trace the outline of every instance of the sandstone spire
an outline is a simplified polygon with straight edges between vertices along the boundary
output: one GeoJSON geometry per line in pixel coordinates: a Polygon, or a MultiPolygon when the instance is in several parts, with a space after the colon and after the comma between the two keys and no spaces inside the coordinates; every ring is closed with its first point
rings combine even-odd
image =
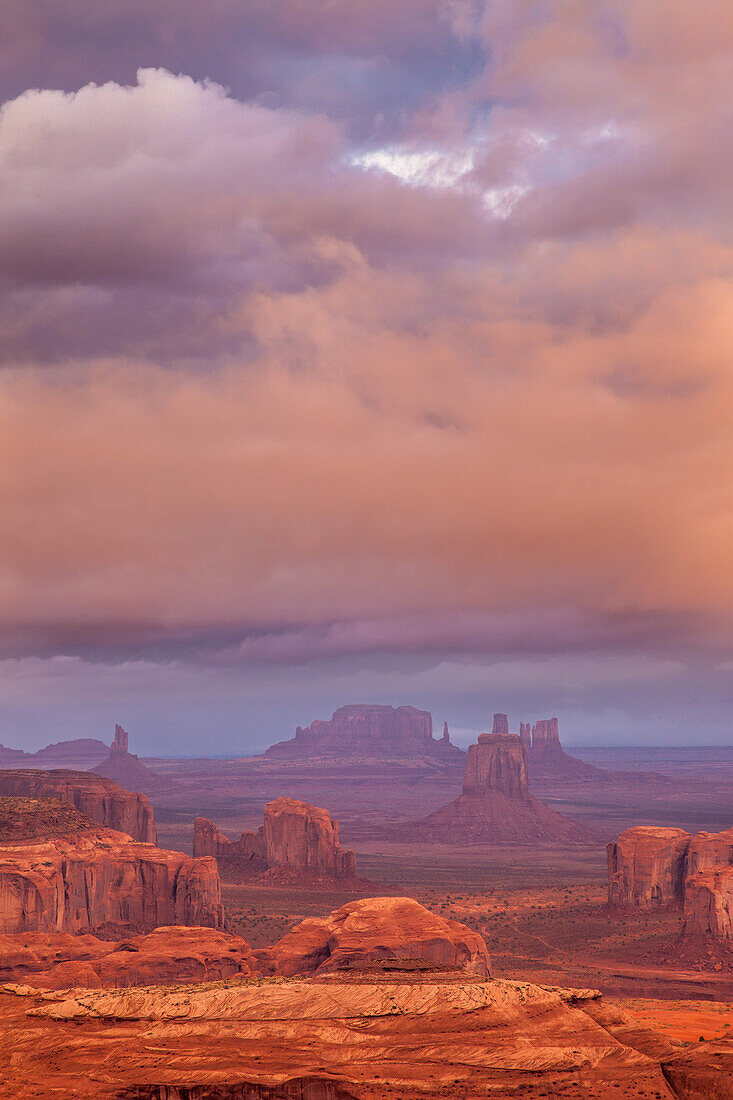
{"type": "Polygon", "coordinates": [[[113,742],[110,748],[110,753],[113,754],[123,753],[124,754],[128,753],[128,732],[119,724],[115,724],[115,734],[113,742]]]}
{"type": "Polygon", "coordinates": [[[508,715],[501,713],[495,713],[493,717],[492,734],[505,736],[510,734],[509,733],[508,715]]]}
{"type": "Polygon", "coordinates": [[[447,720],[444,724],[442,739],[443,742],[449,743],[450,741],[448,725],[447,720]]]}

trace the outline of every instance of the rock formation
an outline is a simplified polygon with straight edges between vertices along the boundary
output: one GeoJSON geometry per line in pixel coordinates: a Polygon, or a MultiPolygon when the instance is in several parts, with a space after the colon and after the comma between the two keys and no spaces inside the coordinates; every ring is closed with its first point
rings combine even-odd
{"type": "Polygon", "coordinates": [[[520,722],[520,739],[525,748],[526,752],[529,753],[531,749],[532,741],[531,728],[531,724],[529,723],[520,722]]]}
{"type": "MultiPolygon", "coordinates": [[[[647,826],[630,828],[607,846],[609,904],[615,908],[683,908],[682,934],[685,939],[703,938],[723,944],[728,951],[733,945],[733,828],[718,834],[703,832],[693,836],[683,830],[647,826]]],[[[678,963],[683,959],[692,962],[695,946],[680,943],[671,953],[678,963]]],[[[662,947],[662,956],[671,952],[662,947]]]]}
{"type": "Polygon", "coordinates": [[[209,927],[162,926],[152,932],[118,941],[100,939],[90,934],[72,936],[66,933],[28,933],[0,936],[0,982],[16,982],[44,989],[62,989],[72,986],[118,988],[186,982],[216,981],[239,975],[247,976],[257,971],[257,962],[248,943],[240,937],[209,927]]]}
{"type": "Polygon", "coordinates": [[[526,751],[518,735],[484,734],[479,735],[478,743],[469,747],[462,794],[452,802],[436,811],[424,820],[399,827],[399,835],[416,839],[443,841],[451,843],[490,841],[510,843],[532,841],[588,842],[596,839],[590,830],[552,810],[529,793],[527,778],[526,751]]]}
{"type": "Polygon", "coordinates": [[[37,751],[32,753],[0,746],[0,767],[7,768],[11,767],[45,769],[52,768],[66,768],[82,770],[93,767],[106,757],[108,749],[102,740],[91,738],[80,738],[51,744],[37,751]]]}
{"type": "Polygon", "coordinates": [[[161,777],[140,763],[138,756],[128,752],[128,732],[120,725],[116,723],[114,740],[110,748],[109,756],[93,769],[94,773],[105,776],[128,790],[150,795],[154,795],[170,789],[173,785],[170,780],[161,777]]]}
{"type": "Polygon", "coordinates": [[[532,752],[538,762],[555,759],[561,756],[563,752],[559,736],[559,719],[555,718],[540,720],[535,723],[532,730],[532,752]]]}
{"type": "Polygon", "coordinates": [[[459,922],[448,920],[429,911],[413,899],[404,897],[380,897],[353,901],[333,912],[325,919],[309,918],[301,922],[277,944],[256,953],[264,972],[286,976],[327,973],[336,971],[393,970],[412,971],[416,969],[459,970],[466,974],[481,977],[490,977],[490,962],[487,949],[482,937],[459,922]]]}
{"type": "Polygon", "coordinates": [[[256,833],[244,832],[238,841],[231,841],[218,830],[214,823],[204,818],[197,818],[194,823],[193,855],[215,856],[223,873],[238,878],[251,878],[267,872],[270,878],[285,877],[325,882],[355,881],[356,871],[354,852],[341,847],[338,840],[338,824],[325,809],[292,798],[278,798],[265,806],[264,823],[256,833]]]}
{"type": "Polygon", "coordinates": [[[271,746],[264,755],[281,759],[328,759],[376,757],[380,759],[398,759],[421,757],[455,762],[463,758],[463,753],[446,738],[433,739],[431,713],[409,706],[363,705],[344,706],[336,710],[329,721],[315,720],[308,728],[297,727],[294,739],[271,746]]]}
{"type": "MultiPolygon", "coordinates": [[[[341,971],[321,980],[299,979],[126,990],[0,991],[0,1080],[10,1084],[7,1097],[41,1097],[50,1095],[109,1100],[113,1097],[254,1100],[450,1100],[485,1100],[489,1097],[529,1100],[561,1096],[569,1100],[670,1100],[672,1096],[658,1059],[641,1052],[585,1011],[601,999],[595,991],[548,989],[525,982],[409,976],[353,981],[341,971]]],[[[725,1097],[731,1060],[707,1077],[718,1091],[679,1091],[678,1098],[725,1097]]]]}
{"type": "Polygon", "coordinates": [[[131,840],[129,836],[94,825],[85,818],[64,834],[45,840],[6,840],[0,844],[0,933],[41,932],[86,932],[102,929],[149,931],[161,925],[182,924],[222,927],[224,922],[217,865],[213,859],[197,859],[131,840]]]}
{"type": "Polygon", "coordinates": [[[508,715],[501,713],[495,713],[493,717],[492,734],[503,736],[509,736],[510,733],[508,719],[508,715]]]}
{"type": "Polygon", "coordinates": [[[682,932],[684,936],[703,936],[722,941],[733,941],[733,867],[726,866],[697,872],[687,880],[684,899],[684,910],[682,932]]]}
{"type": "Polygon", "coordinates": [[[617,908],[658,908],[681,907],[684,899],[684,886],[687,875],[687,861],[691,838],[684,830],[651,826],[639,826],[628,829],[607,846],[608,884],[609,904],[617,908]]]}
{"type": "Polygon", "coordinates": [[[59,798],[85,814],[97,823],[127,834],[135,840],[156,843],[156,834],[153,810],[146,796],[123,789],[109,779],[95,774],[62,770],[49,771],[18,769],[0,771],[0,796],[13,796],[43,798],[59,798]]]}
{"type": "Polygon", "coordinates": [[[447,721],[445,721],[443,730],[442,739],[443,743],[449,743],[450,739],[449,730],[447,721]]]}

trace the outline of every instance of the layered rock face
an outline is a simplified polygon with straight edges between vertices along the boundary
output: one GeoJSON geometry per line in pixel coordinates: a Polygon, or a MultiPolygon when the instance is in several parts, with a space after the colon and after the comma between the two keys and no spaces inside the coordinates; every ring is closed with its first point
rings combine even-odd
{"type": "Polygon", "coordinates": [[[28,933],[0,936],[0,982],[12,981],[45,989],[61,989],[73,986],[119,988],[140,985],[156,985],[168,983],[216,981],[236,976],[248,976],[257,970],[257,962],[248,943],[244,939],[210,927],[162,926],[149,933],[118,941],[102,940],[90,934],[73,936],[65,933],[28,933]]]}
{"type": "Polygon", "coordinates": [[[310,918],[301,922],[277,944],[256,953],[264,972],[286,976],[317,974],[347,970],[394,970],[455,969],[477,977],[490,977],[490,961],[484,939],[459,922],[445,919],[429,911],[412,898],[362,898],[332,912],[327,919],[310,918]]]}
{"type": "Polygon", "coordinates": [[[684,888],[687,875],[687,860],[691,837],[682,829],[640,826],[628,829],[607,846],[609,904],[617,908],[658,908],[681,907],[684,897],[684,888]]]}
{"type": "Polygon", "coordinates": [[[687,936],[710,936],[715,940],[733,941],[733,867],[727,866],[698,872],[688,879],[685,892],[682,932],[687,936]]]}
{"type": "Polygon", "coordinates": [[[531,724],[529,723],[520,722],[520,731],[519,735],[521,741],[524,746],[528,754],[531,749],[532,741],[531,724]]]}
{"type": "Polygon", "coordinates": [[[315,720],[308,728],[297,727],[295,738],[270,747],[264,755],[287,759],[310,758],[371,757],[401,759],[407,757],[428,757],[449,760],[462,758],[464,753],[445,738],[433,739],[431,713],[408,706],[365,705],[365,704],[343,706],[336,710],[329,721],[315,720]]]}
{"type": "Polygon", "coordinates": [[[143,1100],[201,1100],[205,1097],[235,1100],[453,1100],[587,1098],[598,1100],[724,1097],[729,1064],[708,1076],[717,1091],[670,1091],[657,1056],[648,1056],[590,1015],[600,996],[592,991],[552,990],[524,982],[406,977],[352,980],[338,972],[323,980],[297,979],[141,990],[67,990],[56,993],[0,993],[0,1024],[5,1038],[0,1048],[0,1081],[9,1082],[8,1097],[48,1096],[50,1082],[56,1095],[96,1100],[127,1096],[143,1100]]]}
{"type": "Polygon", "coordinates": [[[490,841],[516,842],[541,841],[587,842],[596,839],[591,831],[555,812],[530,794],[527,779],[526,749],[518,736],[484,732],[468,751],[462,795],[452,802],[436,811],[424,820],[400,827],[399,833],[410,838],[443,841],[452,843],[490,841]]]}
{"type": "Polygon", "coordinates": [[[500,792],[511,798],[522,799],[529,798],[526,757],[524,746],[517,736],[497,733],[487,734],[479,735],[478,744],[469,746],[462,793],[466,795],[481,795],[491,792],[500,792]]]}
{"type": "Polygon", "coordinates": [[[705,832],[692,836],[683,830],[652,827],[636,827],[627,830],[607,846],[609,904],[617,908],[683,908],[682,934],[687,937],[711,937],[715,940],[730,942],[733,938],[733,829],[717,834],[705,832]]]}
{"type": "Polygon", "coordinates": [[[510,734],[508,716],[503,713],[495,713],[493,717],[492,732],[493,735],[507,736],[510,734]]]}
{"type": "Polygon", "coordinates": [[[217,864],[213,859],[197,859],[131,840],[127,835],[98,827],[95,831],[81,831],[76,835],[44,841],[19,841],[0,845],[0,933],[57,932],[79,933],[109,928],[149,931],[161,925],[179,924],[223,927],[224,921],[217,864]]]}
{"type": "Polygon", "coordinates": [[[145,794],[129,792],[109,779],[95,774],[60,770],[46,771],[19,769],[0,771],[0,796],[13,796],[43,798],[59,798],[83,813],[99,824],[127,834],[136,840],[156,844],[156,833],[153,810],[145,794]]]}
{"type": "Polygon", "coordinates": [[[281,872],[314,880],[335,881],[353,880],[357,876],[354,851],[341,848],[338,839],[338,824],[325,809],[290,798],[279,798],[267,804],[262,827],[256,833],[244,832],[238,841],[232,841],[222,834],[213,823],[203,818],[197,818],[194,824],[194,855],[214,856],[225,873],[247,878],[267,872],[281,872]]]}

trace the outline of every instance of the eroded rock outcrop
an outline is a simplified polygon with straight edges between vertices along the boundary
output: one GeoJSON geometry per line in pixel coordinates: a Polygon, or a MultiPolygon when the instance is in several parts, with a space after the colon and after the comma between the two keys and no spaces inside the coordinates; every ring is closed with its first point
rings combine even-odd
{"type": "Polygon", "coordinates": [[[160,777],[140,762],[138,756],[128,751],[129,735],[121,725],[115,724],[115,736],[111,746],[109,756],[93,769],[94,773],[111,779],[125,789],[149,795],[154,795],[170,789],[173,785],[170,780],[160,777]]]}
{"type": "Polygon", "coordinates": [[[307,727],[297,727],[295,737],[272,746],[266,751],[265,756],[283,759],[320,759],[362,758],[397,759],[423,757],[451,762],[460,761],[465,754],[444,736],[439,739],[433,738],[431,713],[408,706],[358,704],[344,706],[336,710],[330,720],[316,720],[307,727]]]}
{"type": "Polygon", "coordinates": [[[613,842],[607,844],[607,854],[609,903],[615,908],[666,908],[683,906],[687,861],[691,835],[681,829],[650,826],[638,826],[626,830],[613,842]]]}
{"type": "Polygon", "coordinates": [[[650,1100],[673,1097],[658,1062],[615,1036],[583,1009],[599,998],[593,991],[551,990],[524,982],[473,979],[407,978],[354,981],[336,972],[325,980],[299,979],[141,990],[62,991],[57,994],[0,993],[0,1022],[5,1038],[0,1048],[0,1081],[11,1082],[11,1096],[46,1096],[50,1079],[57,1096],[76,1096],[82,1080],[85,1100],[109,1100],[113,1096],[202,1100],[204,1096],[272,1100],[438,1100],[486,1100],[487,1096],[538,1100],[549,1097],[650,1100]]]}
{"type": "Polygon", "coordinates": [[[686,882],[682,931],[683,936],[711,937],[715,940],[726,941],[733,941],[733,867],[725,866],[698,872],[690,877],[686,882]]]}
{"type": "Polygon", "coordinates": [[[497,841],[512,843],[531,841],[561,841],[569,843],[588,842],[597,839],[590,830],[552,810],[529,793],[527,778],[526,750],[519,736],[493,733],[479,735],[478,743],[469,747],[462,795],[421,821],[399,827],[399,835],[411,838],[456,843],[466,842],[497,841]]]}
{"type": "Polygon", "coordinates": [[[17,840],[0,844],[0,933],[41,932],[81,933],[101,929],[149,931],[161,925],[178,924],[223,927],[224,917],[221,904],[218,868],[214,859],[198,859],[131,840],[127,835],[98,827],[46,840],[17,840]]]}
{"type": "Polygon", "coordinates": [[[46,771],[22,769],[0,771],[0,796],[11,796],[60,799],[82,812],[99,824],[129,835],[134,839],[154,844],[157,840],[153,810],[146,795],[128,791],[109,779],[92,773],[57,770],[46,771]]]}
{"type": "Polygon", "coordinates": [[[263,825],[256,833],[244,832],[238,841],[232,841],[220,832],[212,821],[198,817],[194,824],[194,855],[213,856],[218,860],[223,873],[241,878],[249,878],[267,873],[272,877],[282,876],[327,882],[356,880],[355,853],[340,846],[338,839],[338,824],[325,809],[292,798],[280,798],[266,804],[263,825]]]}
{"type": "Polygon", "coordinates": [[[15,982],[45,989],[61,989],[70,987],[119,988],[183,982],[217,981],[239,975],[249,975],[257,970],[256,960],[248,943],[242,938],[211,927],[168,926],[120,941],[102,940],[90,934],[72,936],[65,933],[28,933],[0,936],[0,982],[15,982]]]}
{"type": "Polygon", "coordinates": [[[490,975],[490,960],[483,938],[459,922],[448,920],[431,912],[411,898],[399,897],[364,898],[350,903],[333,912],[326,919],[310,918],[300,923],[277,944],[256,953],[264,972],[286,976],[327,973],[337,971],[443,969],[456,969],[473,976],[485,977],[490,975]]]}

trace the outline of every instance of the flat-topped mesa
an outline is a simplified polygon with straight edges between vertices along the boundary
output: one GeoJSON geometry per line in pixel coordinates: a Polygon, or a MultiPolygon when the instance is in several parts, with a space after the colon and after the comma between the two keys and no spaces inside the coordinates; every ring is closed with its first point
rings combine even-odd
{"type": "Polygon", "coordinates": [[[609,904],[615,908],[681,908],[684,899],[688,854],[692,837],[682,829],[647,826],[637,826],[625,830],[616,840],[607,845],[608,891],[609,904]]]}
{"type": "Polygon", "coordinates": [[[266,750],[265,756],[293,759],[376,757],[380,759],[402,759],[408,757],[426,757],[456,761],[463,758],[463,751],[450,743],[449,737],[434,739],[431,713],[409,706],[357,704],[338,707],[330,720],[316,720],[305,728],[298,726],[294,738],[275,744],[266,750]]]}
{"type": "Polygon", "coordinates": [[[325,809],[294,799],[283,797],[268,803],[265,809],[263,826],[255,833],[244,831],[238,841],[232,841],[222,834],[213,823],[204,818],[196,818],[194,825],[194,855],[211,855],[217,859],[223,873],[245,879],[267,874],[270,878],[282,876],[329,882],[353,881],[356,877],[355,853],[340,846],[338,839],[338,824],[325,809]]]}
{"type": "Polygon", "coordinates": [[[529,797],[525,748],[517,735],[497,733],[484,733],[479,736],[477,744],[469,746],[462,794],[474,796],[499,792],[511,798],[524,799],[529,797]]]}
{"type": "Polygon", "coordinates": [[[99,824],[129,835],[136,840],[156,844],[156,831],[153,809],[146,795],[128,791],[110,779],[97,774],[62,770],[43,770],[16,769],[0,771],[0,796],[10,796],[61,799],[99,824]]]}

